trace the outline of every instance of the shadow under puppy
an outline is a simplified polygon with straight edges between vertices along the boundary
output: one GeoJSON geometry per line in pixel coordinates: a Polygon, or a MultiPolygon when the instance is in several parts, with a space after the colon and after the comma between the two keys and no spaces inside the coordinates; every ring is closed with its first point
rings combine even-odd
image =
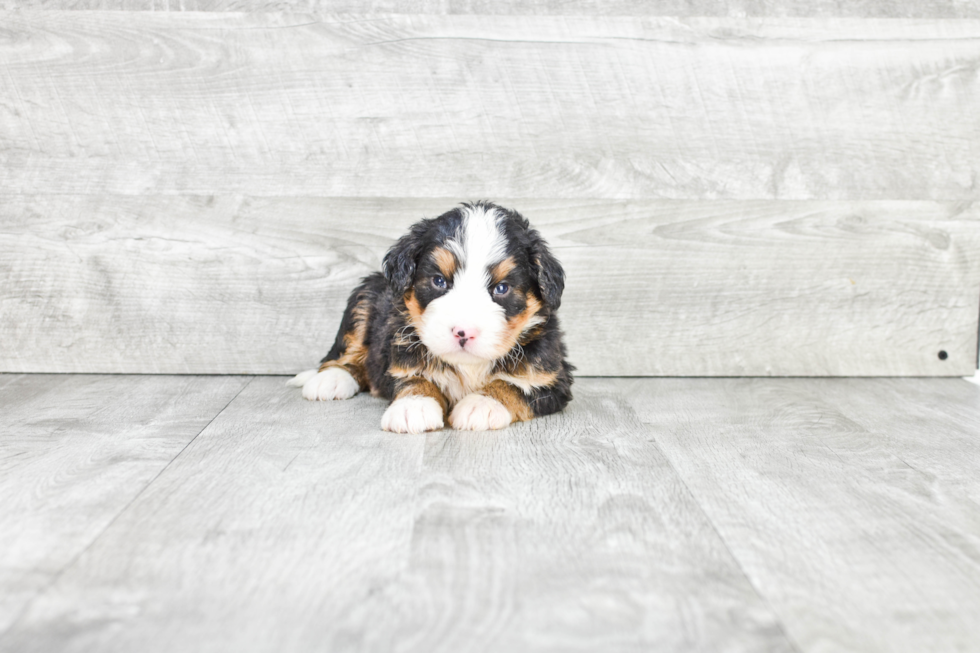
{"type": "Polygon", "coordinates": [[[383,260],[383,272],[367,276],[351,295],[333,347],[316,370],[308,370],[289,380],[309,400],[347,399],[363,389],[392,401],[382,417],[383,430],[415,433],[443,428],[447,418],[453,428],[469,430],[501,429],[511,423],[561,411],[571,398],[572,373],[556,315],[564,286],[564,271],[538,232],[520,214],[488,202],[466,203],[436,218],[422,220],[392,246],[383,260]]]}

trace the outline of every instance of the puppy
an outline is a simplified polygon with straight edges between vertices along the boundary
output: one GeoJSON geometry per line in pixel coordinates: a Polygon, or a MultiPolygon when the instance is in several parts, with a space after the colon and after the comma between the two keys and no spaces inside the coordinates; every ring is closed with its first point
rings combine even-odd
{"type": "Polygon", "coordinates": [[[465,430],[501,429],[512,423],[562,410],[571,399],[572,367],[566,360],[566,350],[556,314],[564,287],[564,271],[538,232],[520,214],[488,202],[466,203],[436,218],[422,220],[392,246],[383,259],[383,272],[366,276],[351,295],[334,344],[317,369],[298,374],[289,383],[302,389],[303,397],[310,400],[346,399],[363,390],[391,401],[380,422],[383,430],[414,433],[443,428],[447,420],[453,428],[465,430]]]}

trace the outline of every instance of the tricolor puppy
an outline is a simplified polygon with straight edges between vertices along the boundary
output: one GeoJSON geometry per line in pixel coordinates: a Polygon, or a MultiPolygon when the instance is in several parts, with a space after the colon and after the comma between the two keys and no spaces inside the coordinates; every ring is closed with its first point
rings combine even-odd
{"type": "Polygon", "coordinates": [[[384,430],[415,433],[442,428],[447,420],[453,428],[471,430],[500,429],[511,423],[561,411],[571,398],[572,366],[565,361],[566,351],[556,315],[564,285],[564,271],[539,234],[519,213],[485,202],[462,205],[438,217],[420,221],[386,253],[382,272],[367,276],[351,295],[333,347],[317,369],[298,374],[289,384],[302,387],[303,397],[312,400],[348,399],[363,389],[391,401],[380,422],[384,430]]]}

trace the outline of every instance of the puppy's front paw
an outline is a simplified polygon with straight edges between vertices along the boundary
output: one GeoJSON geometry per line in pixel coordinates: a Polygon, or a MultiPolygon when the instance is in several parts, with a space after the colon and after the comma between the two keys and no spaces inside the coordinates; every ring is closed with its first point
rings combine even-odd
{"type": "Polygon", "coordinates": [[[463,398],[453,409],[450,416],[450,422],[453,427],[460,430],[481,430],[500,429],[509,425],[512,420],[511,414],[503,404],[493,398],[477,393],[473,393],[463,398]]]}
{"type": "Polygon", "coordinates": [[[425,396],[408,396],[396,400],[389,406],[383,415],[381,425],[384,430],[399,433],[420,433],[425,431],[441,429],[444,425],[442,406],[434,398],[425,396]]]}
{"type": "Polygon", "coordinates": [[[303,385],[302,394],[305,399],[312,400],[322,400],[347,399],[354,396],[359,390],[359,384],[350,373],[340,367],[330,367],[307,380],[303,385]]]}
{"type": "Polygon", "coordinates": [[[307,381],[314,377],[318,373],[317,369],[311,369],[300,373],[290,379],[286,383],[286,385],[292,387],[303,387],[307,381]]]}

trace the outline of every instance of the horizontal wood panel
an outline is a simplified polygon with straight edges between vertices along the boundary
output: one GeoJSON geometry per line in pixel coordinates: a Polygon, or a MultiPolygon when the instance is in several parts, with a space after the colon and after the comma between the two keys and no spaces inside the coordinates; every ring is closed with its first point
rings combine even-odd
{"type": "Polygon", "coordinates": [[[3,192],[123,194],[226,193],[384,197],[537,197],[803,199],[976,199],[980,193],[980,87],[976,82],[980,20],[804,18],[665,18],[661,17],[324,15],[152,12],[42,12],[6,12],[0,49],[0,185],[3,192]]]}
{"type": "MultiPolygon", "coordinates": [[[[950,202],[627,201],[567,200],[501,200],[523,212],[547,237],[569,274],[561,315],[573,361],[582,375],[970,375],[975,367],[980,290],[980,204],[950,202]]],[[[383,252],[418,218],[440,214],[455,203],[447,199],[285,198],[230,196],[9,196],[0,197],[0,314],[0,370],[14,372],[289,373],[308,368],[330,348],[348,294],[361,276],[379,269],[383,252]]]]}
{"type": "Polygon", "coordinates": [[[980,18],[980,5],[972,0],[922,0],[912,3],[899,0],[868,0],[849,2],[835,0],[671,0],[652,3],[639,0],[547,0],[530,3],[525,0],[300,0],[295,2],[280,0],[8,0],[0,3],[0,8],[11,9],[168,11],[270,11],[353,13],[525,15],[672,16],[765,17],[769,16],[927,18],[980,18]]]}

